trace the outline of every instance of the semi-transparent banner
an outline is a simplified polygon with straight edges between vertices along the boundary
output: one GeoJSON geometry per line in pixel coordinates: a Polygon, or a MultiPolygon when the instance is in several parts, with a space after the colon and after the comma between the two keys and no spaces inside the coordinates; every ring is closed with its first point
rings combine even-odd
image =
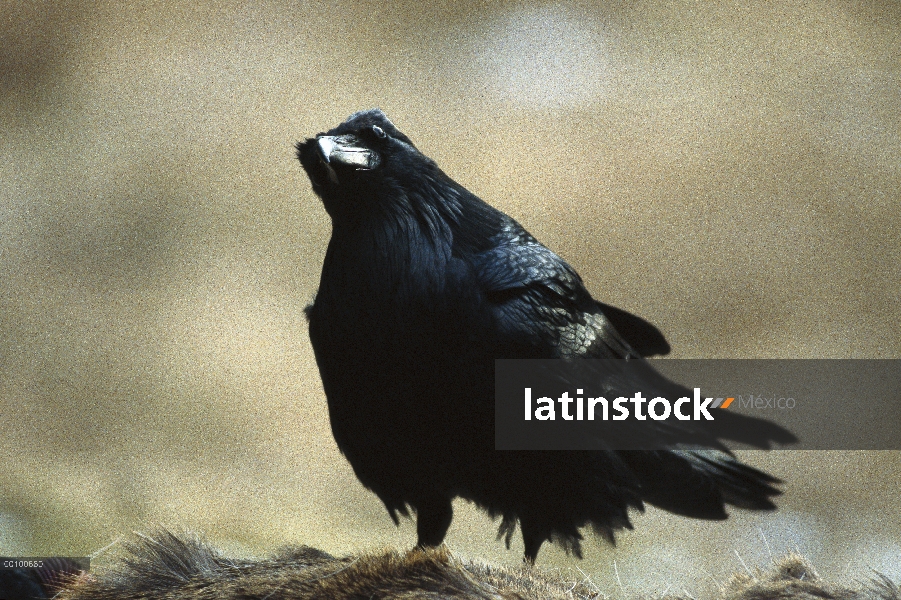
{"type": "Polygon", "coordinates": [[[599,450],[656,449],[677,446],[724,446],[728,448],[786,448],[812,450],[850,450],[901,449],[901,360],[831,359],[806,359],[792,360],[661,359],[648,361],[620,360],[496,360],[495,414],[496,446],[497,450],[599,450]]]}

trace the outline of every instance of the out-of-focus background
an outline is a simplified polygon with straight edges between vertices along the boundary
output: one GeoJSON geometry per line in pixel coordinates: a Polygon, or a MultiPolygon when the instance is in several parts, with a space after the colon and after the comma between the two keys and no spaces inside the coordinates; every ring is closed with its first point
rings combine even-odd
{"type": "MultiPolygon", "coordinates": [[[[332,127],[356,110],[378,106],[452,177],[513,217],[577,268],[596,297],[653,320],[672,342],[674,357],[901,357],[901,4],[886,1],[736,2],[404,2],[108,3],[0,2],[0,554],[91,554],[128,532],[155,524],[195,530],[236,553],[263,554],[288,543],[306,543],[337,554],[416,542],[411,521],[396,529],[377,499],[360,485],[335,445],[302,311],[315,292],[331,224],[293,155],[293,142],[332,127]]],[[[870,566],[901,579],[900,454],[779,451],[741,456],[787,480],[779,513],[735,513],[727,523],[700,523],[650,510],[613,549],[592,538],[580,563],[547,544],[538,561],[543,567],[580,568],[606,593],[684,591],[703,594],[734,571],[766,564],[770,556],[799,549],[833,579],[866,577],[870,566]]],[[[459,554],[510,564],[521,560],[520,536],[509,551],[493,539],[497,523],[460,501],[447,542],[459,554]]]]}

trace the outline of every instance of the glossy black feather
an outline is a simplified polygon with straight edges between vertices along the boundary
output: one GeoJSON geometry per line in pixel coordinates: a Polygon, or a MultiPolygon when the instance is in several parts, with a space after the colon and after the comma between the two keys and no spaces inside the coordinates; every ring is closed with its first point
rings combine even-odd
{"type": "MultiPolygon", "coordinates": [[[[298,144],[298,157],[334,223],[317,296],[308,312],[310,335],[326,393],[334,437],[362,483],[377,494],[394,518],[415,509],[420,545],[440,544],[451,521],[451,499],[463,496],[502,519],[499,535],[509,538],[518,522],[525,540],[527,558],[533,560],[544,540],[553,540],[580,556],[580,527],[589,525],[612,542],[615,529],[630,527],[628,509],[642,509],[646,501],[679,514],[708,519],[725,518],[724,504],[770,510],[777,480],[736,460],[719,445],[718,438],[739,440],[761,447],[794,440],[790,434],[767,422],[741,418],[717,419],[717,430],[695,431],[711,448],[697,451],[498,452],[494,450],[494,358],[640,358],[670,350],[662,334],[645,320],[594,300],[572,267],[540,243],[511,218],[488,205],[448,177],[377,109],[358,113],[322,136],[347,136],[354,148],[378,154],[379,167],[367,170],[324,158],[319,136],[298,144]]],[[[666,440],[675,430],[652,424],[638,425],[630,435],[651,441],[666,440]]],[[[672,392],[673,386],[648,367],[648,377],[672,392]]]]}

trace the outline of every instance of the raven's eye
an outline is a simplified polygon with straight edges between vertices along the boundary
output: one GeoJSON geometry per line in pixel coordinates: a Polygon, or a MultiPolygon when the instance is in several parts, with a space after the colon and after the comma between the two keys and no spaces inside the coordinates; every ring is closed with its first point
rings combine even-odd
{"type": "Polygon", "coordinates": [[[376,136],[377,137],[381,139],[386,137],[386,134],[384,130],[380,127],[376,125],[372,127],[372,131],[376,136]]]}

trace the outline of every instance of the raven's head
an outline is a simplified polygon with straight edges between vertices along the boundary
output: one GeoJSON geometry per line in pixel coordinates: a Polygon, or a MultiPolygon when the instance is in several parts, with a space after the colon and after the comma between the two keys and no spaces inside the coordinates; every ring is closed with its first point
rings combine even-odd
{"type": "Polygon", "coordinates": [[[297,144],[297,155],[311,181],[313,189],[322,199],[325,206],[333,218],[339,215],[366,212],[366,208],[387,198],[396,198],[398,189],[408,184],[411,173],[432,174],[439,171],[433,162],[418,151],[408,137],[398,130],[382,111],[377,108],[355,113],[344,122],[331,130],[297,144]]]}

